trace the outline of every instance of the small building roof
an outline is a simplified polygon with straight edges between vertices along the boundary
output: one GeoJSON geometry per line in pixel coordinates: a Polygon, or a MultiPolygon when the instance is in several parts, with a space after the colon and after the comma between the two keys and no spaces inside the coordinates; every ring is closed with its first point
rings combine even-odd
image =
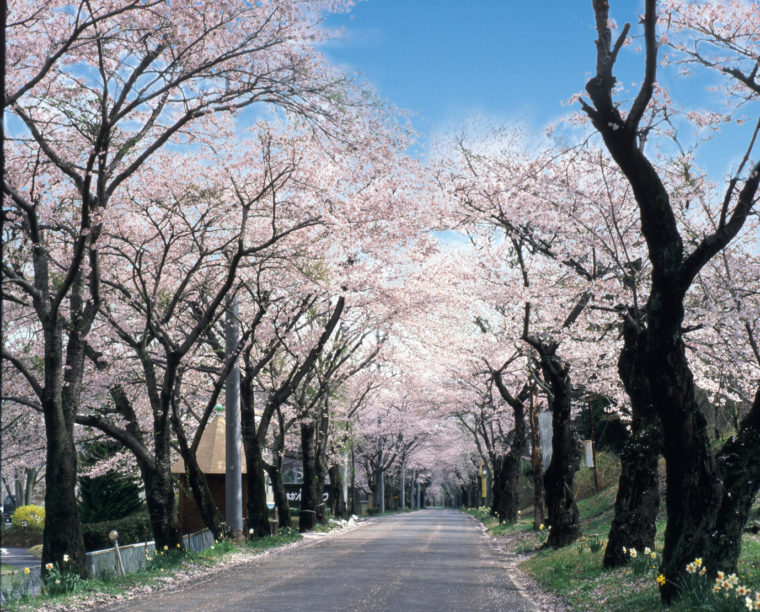
{"type": "MultiPolygon", "coordinates": [[[[196,454],[198,463],[203,473],[208,474],[226,474],[226,420],[224,416],[218,414],[213,420],[209,421],[201,438],[196,454]]],[[[172,466],[172,473],[181,474],[185,472],[184,460],[180,457],[172,466]]],[[[246,474],[246,463],[241,440],[241,465],[242,473],[246,474]]]]}

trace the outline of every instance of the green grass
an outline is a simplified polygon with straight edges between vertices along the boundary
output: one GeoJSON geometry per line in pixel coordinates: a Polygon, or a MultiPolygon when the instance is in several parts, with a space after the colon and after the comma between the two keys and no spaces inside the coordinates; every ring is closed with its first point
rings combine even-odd
{"type": "Polygon", "coordinates": [[[41,544],[31,546],[28,550],[29,553],[39,558],[41,558],[42,554],[43,545],[41,544]]]}
{"type": "MultiPolygon", "coordinates": [[[[571,546],[558,550],[541,548],[547,534],[533,531],[531,508],[523,509],[523,516],[514,523],[500,525],[486,507],[463,509],[483,523],[488,533],[495,535],[513,532],[528,532],[513,544],[513,552],[536,554],[521,564],[522,568],[532,574],[544,588],[559,595],[572,610],[653,611],[669,610],[675,612],[697,609],[710,610],[710,605],[696,608],[685,603],[677,603],[666,609],[661,602],[655,580],[657,569],[647,565],[644,572],[638,573],[630,566],[606,571],[602,566],[604,550],[612,519],[617,488],[613,484],[597,494],[578,500],[583,536],[571,546]]],[[[755,591],[760,590],[760,535],[745,534],[737,573],[741,583],[755,591]]],[[[656,526],[655,550],[661,553],[665,526],[665,505],[663,500],[656,526]]],[[[600,480],[613,482],[617,468],[610,460],[600,480]]],[[[760,499],[749,516],[753,520],[760,520],[760,499]]],[[[586,483],[577,490],[581,492],[593,485],[586,483]]]]}
{"type": "MultiPolygon", "coordinates": [[[[583,533],[582,538],[572,545],[559,550],[541,549],[531,558],[522,563],[521,567],[531,573],[543,587],[560,595],[571,609],[580,611],[591,610],[619,611],[664,610],[679,612],[697,609],[684,603],[677,603],[668,608],[661,603],[655,580],[657,569],[646,567],[646,573],[638,573],[630,566],[609,570],[602,568],[604,549],[614,511],[615,488],[610,488],[597,495],[578,502],[583,533]],[[597,548],[601,542],[601,547],[595,552],[590,551],[592,547],[597,548]]],[[[738,570],[741,583],[755,590],[760,589],[760,537],[747,534],[744,539],[738,570]]],[[[657,521],[656,552],[662,550],[665,523],[663,519],[657,521]]],[[[539,547],[538,535],[533,547],[539,547]]],[[[530,550],[530,545],[522,545],[525,549],[530,550]]],[[[709,606],[698,609],[716,609],[709,606]]],[[[662,503],[661,514],[665,511],[662,503]]]]}
{"type": "MultiPolygon", "coordinates": [[[[276,535],[265,536],[261,538],[257,538],[250,540],[246,543],[246,549],[256,551],[260,551],[285,545],[303,539],[298,530],[293,528],[281,528],[276,535]]],[[[327,531],[332,530],[328,528],[327,531]]]]}

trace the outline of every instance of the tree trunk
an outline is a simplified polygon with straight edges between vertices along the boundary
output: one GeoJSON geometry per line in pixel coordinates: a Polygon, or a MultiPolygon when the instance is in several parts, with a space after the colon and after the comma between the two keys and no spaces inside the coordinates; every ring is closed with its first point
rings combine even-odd
{"type": "MultiPolygon", "coordinates": [[[[677,594],[673,582],[686,575],[685,568],[694,558],[703,556],[709,539],[714,529],[722,494],[714,457],[710,448],[706,421],[695,400],[693,377],[687,363],[684,346],[679,334],[677,343],[669,351],[661,353],[650,351],[650,356],[657,359],[656,363],[666,363],[670,367],[658,369],[651,363],[647,373],[651,382],[653,394],[659,399],[658,410],[665,436],[667,520],[662,570],[668,581],[661,590],[666,601],[677,594]]],[[[650,328],[650,343],[655,332],[650,328]]]]}
{"type": "Polygon", "coordinates": [[[158,468],[146,465],[138,457],[138,463],[145,486],[146,499],[157,552],[165,546],[170,549],[175,549],[181,542],[181,536],[177,518],[177,511],[172,476],[170,471],[168,458],[162,462],[157,462],[158,468]]]}
{"type": "Polygon", "coordinates": [[[502,506],[502,498],[503,488],[500,479],[502,471],[502,464],[504,460],[504,456],[496,456],[491,462],[492,466],[491,471],[493,473],[493,477],[491,489],[491,498],[490,515],[499,518],[499,511],[502,506]]]}
{"type": "Polygon", "coordinates": [[[538,408],[533,399],[533,393],[531,391],[529,415],[531,443],[531,458],[533,489],[533,530],[539,530],[540,526],[544,524],[545,516],[545,493],[543,483],[543,462],[541,452],[541,448],[540,431],[538,423],[538,408]]]}
{"type": "MultiPolygon", "coordinates": [[[[68,370],[64,375],[63,360],[63,333],[57,315],[52,315],[44,323],[44,387],[41,399],[45,423],[47,448],[46,459],[46,485],[45,502],[46,514],[43,533],[42,573],[47,563],[62,563],[63,555],[67,554],[70,558],[69,567],[83,577],[88,576],[84,544],[76,499],[77,471],[77,453],[73,435],[74,419],[77,411],[83,366],[83,349],[74,332],[69,336],[67,359],[68,370]]],[[[72,311],[74,306],[72,296],[72,311]]]]}
{"type": "Polygon", "coordinates": [[[706,567],[720,569],[728,573],[736,572],[738,559],[741,551],[742,536],[753,501],[760,485],[760,464],[757,460],[757,442],[760,438],[760,387],[758,387],[750,413],[744,418],[737,436],[731,438],[718,453],[717,463],[723,485],[723,494],[714,530],[708,539],[704,554],[706,567]]]}
{"type": "Polygon", "coordinates": [[[315,505],[316,519],[318,523],[322,524],[326,523],[327,517],[326,518],[327,505],[324,500],[325,480],[325,473],[320,464],[321,462],[317,460],[315,463],[315,505]]]}
{"type": "Polygon", "coordinates": [[[67,426],[61,410],[55,406],[45,406],[45,415],[47,446],[45,508],[46,512],[43,535],[43,552],[41,562],[42,569],[48,563],[62,563],[64,554],[68,555],[70,560],[66,566],[84,578],[87,574],[87,568],[84,544],[75,493],[77,478],[77,455],[72,433],[67,426]]]}
{"type": "Polygon", "coordinates": [[[343,479],[342,466],[338,464],[333,466],[329,469],[330,485],[331,512],[335,518],[347,519],[347,513],[346,504],[343,495],[343,479]]]}
{"type": "Polygon", "coordinates": [[[315,424],[312,422],[301,424],[301,443],[303,462],[303,481],[301,505],[299,516],[299,532],[305,532],[311,530],[316,526],[316,509],[317,497],[315,471],[315,424]]]}
{"type": "Polygon", "coordinates": [[[550,388],[553,432],[552,447],[552,459],[544,477],[546,500],[550,529],[547,544],[555,549],[572,544],[580,535],[579,512],[574,499],[573,488],[574,475],[579,466],[580,454],[577,441],[571,423],[571,408],[569,367],[556,356],[557,342],[545,343],[534,339],[531,343],[538,351],[544,379],[550,388]]]}
{"type": "Polygon", "coordinates": [[[520,463],[518,454],[510,452],[500,458],[498,470],[495,470],[494,493],[494,499],[497,499],[497,490],[498,492],[498,505],[494,504],[499,522],[515,522],[517,519],[517,512],[519,508],[518,482],[519,478],[519,469],[520,463]]]}
{"type": "Polygon", "coordinates": [[[282,478],[281,468],[276,465],[265,464],[265,468],[269,476],[273,491],[274,500],[277,510],[279,525],[285,527],[290,527],[291,521],[291,510],[282,478]]]}
{"type": "Polygon", "coordinates": [[[632,434],[621,453],[621,472],[615,506],[615,514],[611,526],[604,558],[604,567],[618,567],[628,561],[622,547],[643,550],[647,547],[653,548],[656,529],[655,523],[659,507],[658,459],[662,451],[662,429],[652,401],[648,380],[643,374],[644,355],[642,351],[641,334],[631,322],[636,313],[631,312],[631,319],[626,319],[624,327],[624,347],[618,360],[618,371],[633,405],[632,434]]]}
{"type": "Polygon", "coordinates": [[[519,502],[518,483],[520,472],[520,460],[526,443],[527,433],[525,418],[525,407],[524,402],[531,393],[531,388],[527,382],[515,398],[505,386],[500,372],[492,371],[493,379],[502,397],[510,406],[513,410],[514,418],[514,427],[512,431],[512,439],[508,453],[500,458],[498,471],[494,468],[494,491],[499,490],[499,503],[497,507],[497,515],[500,521],[516,522],[519,502]]]}
{"type": "MultiPolygon", "coordinates": [[[[269,513],[266,501],[266,483],[264,471],[264,462],[262,456],[262,452],[257,435],[243,435],[247,469],[248,499],[247,505],[249,534],[252,528],[254,537],[263,537],[270,534],[269,513]]],[[[243,429],[246,428],[247,417],[243,416],[243,429]]],[[[247,411],[242,411],[244,415],[247,411]]]]}

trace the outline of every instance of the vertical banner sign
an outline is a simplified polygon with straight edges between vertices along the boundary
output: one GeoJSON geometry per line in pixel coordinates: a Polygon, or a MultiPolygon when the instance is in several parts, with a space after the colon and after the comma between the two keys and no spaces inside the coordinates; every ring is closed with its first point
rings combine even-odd
{"type": "Polygon", "coordinates": [[[553,432],[552,421],[552,412],[545,410],[539,413],[538,418],[540,437],[540,442],[543,465],[544,472],[547,470],[550,464],[552,456],[552,436],[553,432]]]}
{"type": "Polygon", "coordinates": [[[585,454],[585,459],[586,467],[590,468],[594,468],[593,445],[592,440],[584,440],[585,454]]]}

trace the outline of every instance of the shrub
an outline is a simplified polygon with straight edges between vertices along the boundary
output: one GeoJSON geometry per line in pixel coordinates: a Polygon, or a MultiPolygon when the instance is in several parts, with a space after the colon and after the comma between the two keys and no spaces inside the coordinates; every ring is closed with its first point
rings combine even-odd
{"type": "Polygon", "coordinates": [[[149,517],[147,513],[141,512],[125,518],[116,520],[83,524],[82,528],[85,546],[87,551],[109,548],[113,546],[108,536],[111,530],[118,530],[118,540],[120,545],[132,544],[151,540],[153,536],[149,517]]]}
{"type": "MultiPolygon", "coordinates": [[[[599,485],[599,491],[603,490],[618,483],[620,475],[620,460],[614,455],[607,452],[597,452],[596,456],[597,462],[597,469],[599,485]]],[[[575,499],[578,500],[587,498],[593,495],[594,488],[593,469],[582,467],[575,475],[575,499]]]]}
{"type": "Polygon", "coordinates": [[[115,520],[130,516],[140,509],[142,502],[140,498],[140,487],[133,477],[110,472],[106,474],[95,478],[80,477],[79,482],[81,500],[79,506],[81,521],[86,522],[115,520]]]}
{"type": "Polygon", "coordinates": [[[45,518],[45,510],[42,506],[34,505],[24,505],[26,506],[21,506],[14,511],[11,520],[13,526],[22,527],[22,521],[26,521],[28,527],[43,529],[45,518]]]}
{"type": "MultiPolygon", "coordinates": [[[[133,515],[143,506],[140,494],[142,486],[141,480],[133,473],[122,473],[111,471],[97,477],[79,476],[79,504],[80,520],[84,523],[111,521],[133,515]]],[[[88,444],[80,458],[80,465],[85,468],[95,465],[99,462],[113,457],[124,448],[119,443],[109,440],[99,440],[88,444]]]]}
{"type": "Polygon", "coordinates": [[[367,509],[367,514],[372,516],[373,515],[377,515],[381,513],[380,508],[374,507],[370,507],[368,508],[367,509]]]}

